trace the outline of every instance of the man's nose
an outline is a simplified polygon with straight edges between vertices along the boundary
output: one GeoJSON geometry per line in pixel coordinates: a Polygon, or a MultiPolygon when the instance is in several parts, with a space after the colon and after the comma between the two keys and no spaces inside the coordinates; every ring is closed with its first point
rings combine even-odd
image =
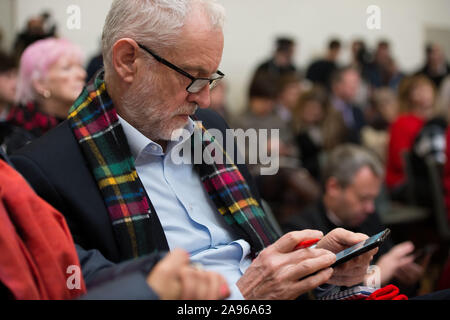
{"type": "Polygon", "coordinates": [[[206,85],[205,87],[201,89],[198,93],[190,93],[187,100],[192,103],[196,103],[200,108],[207,108],[209,107],[211,102],[210,97],[210,89],[209,85],[206,85]]]}
{"type": "Polygon", "coordinates": [[[375,210],[375,202],[373,201],[367,201],[365,204],[365,209],[366,213],[370,214],[374,212],[375,210]]]}

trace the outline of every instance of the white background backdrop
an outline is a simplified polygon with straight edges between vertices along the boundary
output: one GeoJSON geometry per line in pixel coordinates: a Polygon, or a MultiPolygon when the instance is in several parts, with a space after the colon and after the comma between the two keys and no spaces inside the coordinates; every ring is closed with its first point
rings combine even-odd
{"type": "MultiPolygon", "coordinates": [[[[247,101],[245,97],[249,78],[256,65],[269,56],[273,49],[273,42],[278,34],[293,36],[299,44],[295,60],[300,69],[304,69],[312,58],[322,53],[328,39],[332,36],[337,36],[346,43],[341,61],[348,61],[349,42],[356,37],[363,37],[369,46],[373,46],[379,38],[386,38],[391,41],[396,60],[401,68],[408,72],[418,68],[423,62],[423,49],[426,38],[425,28],[433,27],[443,29],[450,29],[450,0],[292,0],[218,0],[226,7],[227,17],[225,29],[225,47],[221,69],[226,73],[229,86],[228,99],[233,111],[240,111],[247,101]],[[378,5],[381,10],[381,30],[370,30],[365,26],[369,15],[365,12],[369,5],[378,5]]],[[[98,50],[103,22],[112,0],[1,0],[0,17],[3,25],[11,19],[16,32],[22,28],[29,17],[39,13],[44,9],[50,9],[59,26],[59,33],[80,45],[85,50],[87,59],[98,50]],[[81,30],[69,30],[66,26],[68,17],[67,8],[71,5],[78,5],[81,10],[81,30]],[[12,11],[8,8],[3,8],[8,2],[12,2],[14,7],[12,11]]]]}

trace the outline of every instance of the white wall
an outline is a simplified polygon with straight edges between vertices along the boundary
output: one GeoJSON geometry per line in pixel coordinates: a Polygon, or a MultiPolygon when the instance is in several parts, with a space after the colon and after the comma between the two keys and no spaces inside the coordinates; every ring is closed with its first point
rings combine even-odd
{"type": "Polygon", "coordinates": [[[31,16],[40,14],[44,9],[48,9],[52,14],[58,25],[58,32],[60,36],[68,38],[79,45],[83,48],[87,58],[96,53],[99,49],[102,28],[107,13],[112,0],[40,0],[36,1],[32,0],[15,0],[17,4],[17,16],[15,26],[17,33],[25,26],[27,19],[31,16]],[[81,27],[79,30],[75,29],[68,29],[67,22],[71,15],[67,13],[68,6],[75,5],[79,6],[81,14],[81,27]]]}
{"type": "MultiPolygon", "coordinates": [[[[391,41],[396,58],[401,68],[407,71],[415,70],[422,62],[426,26],[433,26],[450,29],[450,0],[444,0],[310,0],[219,0],[227,9],[227,20],[225,30],[225,47],[221,68],[226,74],[229,84],[229,101],[233,110],[238,111],[244,106],[248,80],[254,67],[271,54],[273,39],[280,34],[292,35],[300,44],[296,59],[297,64],[302,68],[306,67],[311,58],[321,53],[329,36],[338,36],[347,43],[355,37],[363,37],[371,46],[380,38],[386,38],[391,41]],[[367,15],[366,8],[373,3],[381,8],[381,30],[368,30],[366,26],[367,15]]],[[[30,15],[38,13],[44,8],[51,8],[60,27],[60,34],[74,41],[82,46],[89,57],[97,51],[103,22],[112,0],[16,0],[17,4],[17,15],[16,26],[22,26],[30,15]],[[78,4],[81,9],[81,30],[69,30],[65,27],[68,16],[66,10],[70,4],[78,4]]],[[[349,56],[344,54],[343,60],[349,56]]]]}
{"type": "Polygon", "coordinates": [[[3,36],[2,43],[2,50],[8,51],[11,49],[14,38],[14,31],[13,27],[14,23],[13,18],[14,20],[14,5],[13,0],[0,0],[0,28],[2,31],[3,36]]]}

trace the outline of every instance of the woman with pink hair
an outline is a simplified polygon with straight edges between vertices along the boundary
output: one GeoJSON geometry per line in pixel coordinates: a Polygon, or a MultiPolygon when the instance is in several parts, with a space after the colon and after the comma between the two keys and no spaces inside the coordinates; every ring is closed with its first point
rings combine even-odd
{"type": "Polygon", "coordinates": [[[35,137],[39,137],[54,127],[67,117],[69,109],[81,92],[85,83],[86,73],[82,66],[82,54],[79,47],[64,39],[54,38],[48,38],[34,43],[25,50],[20,60],[16,97],[16,105],[11,111],[8,117],[9,122],[24,129],[29,132],[35,137]]]}

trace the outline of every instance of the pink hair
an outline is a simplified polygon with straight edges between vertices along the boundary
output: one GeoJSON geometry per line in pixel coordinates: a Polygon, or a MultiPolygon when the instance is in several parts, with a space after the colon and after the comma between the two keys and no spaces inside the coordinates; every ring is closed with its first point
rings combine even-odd
{"type": "Polygon", "coordinates": [[[16,102],[20,104],[26,104],[35,100],[36,98],[36,93],[33,86],[33,81],[41,79],[45,79],[50,68],[53,64],[57,62],[60,57],[68,55],[74,56],[82,62],[83,56],[81,50],[81,48],[65,39],[57,38],[48,38],[46,39],[37,41],[30,45],[23,53],[21,57],[18,75],[16,97],[16,102]]]}

